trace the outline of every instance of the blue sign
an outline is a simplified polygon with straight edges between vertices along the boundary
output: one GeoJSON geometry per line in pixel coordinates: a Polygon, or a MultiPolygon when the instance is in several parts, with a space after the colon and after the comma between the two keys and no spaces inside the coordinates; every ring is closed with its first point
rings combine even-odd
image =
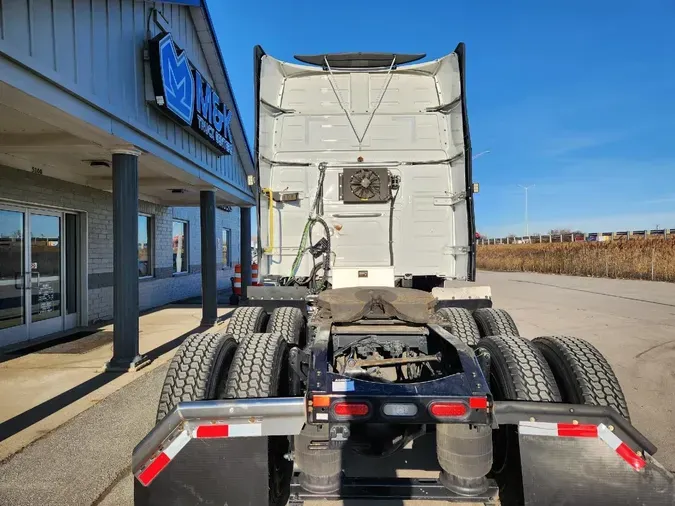
{"type": "Polygon", "coordinates": [[[170,33],[161,33],[149,42],[149,51],[152,80],[156,105],[176,121],[192,130],[210,143],[223,154],[230,154],[232,150],[232,136],[230,127],[232,112],[226,108],[213,88],[198,70],[191,65],[184,51],[178,49],[170,33]]]}

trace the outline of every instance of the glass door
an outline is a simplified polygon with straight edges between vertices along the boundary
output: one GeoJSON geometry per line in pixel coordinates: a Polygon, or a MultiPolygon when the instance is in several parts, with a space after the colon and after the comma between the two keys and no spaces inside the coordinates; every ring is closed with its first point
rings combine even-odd
{"type": "Polygon", "coordinates": [[[6,206],[0,206],[0,347],[26,341],[75,327],[79,321],[79,298],[78,294],[81,264],[79,252],[78,229],[78,215],[69,213],[6,206]]]}
{"type": "Polygon", "coordinates": [[[0,208],[0,347],[27,339],[27,315],[25,309],[25,290],[26,274],[25,270],[26,256],[26,248],[25,213],[20,210],[8,208],[0,208]]]}
{"type": "Polygon", "coordinates": [[[29,249],[30,295],[30,322],[29,337],[33,338],[63,330],[63,268],[62,213],[51,213],[39,211],[30,211],[29,216],[30,245],[29,249]]]}

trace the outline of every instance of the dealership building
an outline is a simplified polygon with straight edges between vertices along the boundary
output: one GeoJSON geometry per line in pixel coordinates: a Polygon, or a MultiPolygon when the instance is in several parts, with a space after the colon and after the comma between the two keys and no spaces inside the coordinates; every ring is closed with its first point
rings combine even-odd
{"type": "Polygon", "coordinates": [[[203,324],[215,323],[217,291],[229,287],[235,263],[251,264],[250,232],[251,208],[255,203],[254,166],[207,5],[203,0],[152,2],[133,0],[75,2],[47,0],[16,0],[0,3],[0,350],[35,343],[108,320],[114,320],[114,349],[110,368],[126,369],[138,366],[138,312],[203,293],[203,324]]]}

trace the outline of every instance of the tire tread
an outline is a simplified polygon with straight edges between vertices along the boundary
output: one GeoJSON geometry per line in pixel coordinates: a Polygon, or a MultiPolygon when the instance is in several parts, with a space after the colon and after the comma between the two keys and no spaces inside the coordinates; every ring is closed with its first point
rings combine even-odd
{"type": "Polygon", "coordinates": [[[612,407],[628,420],[630,419],[627,403],[623,392],[616,376],[610,365],[605,358],[595,347],[585,340],[568,336],[547,336],[534,339],[533,342],[549,360],[551,367],[558,369],[560,374],[566,374],[573,382],[573,392],[568,392],[566,402],[612,407]]]}
{"type": "Polygon", "coordinates": [[[257,398],[275,396],[278,384],[278,378],[274,376],[279,374],[281,360],[288,344],[279,333],[255,333],[243,338],[235,354],[226,385],[225,394],[226,398],[257,398]]]}
{"type": "Polygon", "coordinates": [[[498,335],[503,336],[520,336],[517,326],[509,313],[502,309],[490,308],[481,308],[473,311],[473,316],[480,331],[481,336],[485,337],[498,335]]]}
{"type": "Polygon", "coordinates": [[[235,309],[227,324],[227,332],[231,333],[236,338],[237,342],[241,342],[243,338],[251,334],[256,333],[264,332],[268,317],[267,313],[262,307],[250,306],[242,306],[235,309]]]}
{"type": "Polygon", "coordinates": [[[479,328],[470,311],[464,308],[452,307],[438,309],[436,315],[441,319],[448,322],[449,331],[469,346],[475,346],[481,338],[479,328]]]}
{"type": "Polygon", "coordinates": [[[157,423],[164,418],[178,403],[186,401],[202,400],[207,397],[213,368],[219,351],[227,339],[233,339],[230,335],[223,332],[216,332],[209,331],[202,333],[198,333],[188,336],[176,352],[169,365],[160,396],[156,418],[157,423]]]}
{"type": "Polygon", "coordinates": [[[528,341],[518,336],[505,336],[501,335],[485,337],[479,343],[479,348],[485,348],[491,355],[493,360],[501,361],[505,365],[514,390],[513,398],[504,400],[514,400],[548,402],[561,402],[560,393],[552,372],[539,350],[528,341]]]}
{"type": "Polygon", "coordinates": [[[277,333],[282,335],[289,343],[296,344],[300,344],[302,337],[302,333],[305,326],[304,316],[301,310],[295,307],[280,307],[273,310],[267,324],[267,333],[277,333]]]}

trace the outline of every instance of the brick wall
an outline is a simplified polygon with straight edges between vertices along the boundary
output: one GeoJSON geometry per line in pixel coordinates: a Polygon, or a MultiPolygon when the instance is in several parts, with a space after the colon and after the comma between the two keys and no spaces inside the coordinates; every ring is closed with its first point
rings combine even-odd
{"type": "MultiPolygon", "coordinates": [[[[18,203],[47,206],[86,213],[88,236],[88,319],[90,323],[111,319],[113,314],[113,300],[112,277],[113,266],[112,195],[107,192],[15,169],[0,166],[0,204],[4,199],[18,203]]],[[[142,201],[139,204],[139,212],[150,215],[152,220],[153,278],[139,280],[139,303],[142,310],[162,305],[174,301],[199,295],[201,290],[201,269],[200,218],[199,207],[173,208],[142,201]],[[174,217],[188,222],[188,253],[189,273],[173,275],[172,231],[174,217]]],[[[217,210],[216,225],[218,273],[218,289],[229,288],[234,264],[238,263],[240,256],[239,209],[233,206],[231,213],[217,210]],[[230,267],[221,264],[222,228],[231,229],[230,267]]]]}

